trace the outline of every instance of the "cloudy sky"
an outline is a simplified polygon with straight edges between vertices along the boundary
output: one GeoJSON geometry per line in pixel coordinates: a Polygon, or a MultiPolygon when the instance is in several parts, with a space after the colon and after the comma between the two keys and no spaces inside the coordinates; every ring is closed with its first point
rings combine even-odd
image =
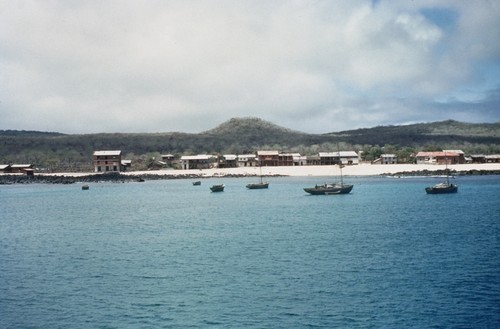
{"type": "Polygon", "coordinates": [[[212,128],[233,117],[258,117],[286,127],[306,132],[321,133],[381,125],[392,125],[453,119],[468,122],[498,122],[500,118],[500,0],[434,0],[348,0],[281,0],[164,0],[48,1],[0,0],[0,129],[55,131],[68,133],[123,132],[198,132],[212,128]]]}

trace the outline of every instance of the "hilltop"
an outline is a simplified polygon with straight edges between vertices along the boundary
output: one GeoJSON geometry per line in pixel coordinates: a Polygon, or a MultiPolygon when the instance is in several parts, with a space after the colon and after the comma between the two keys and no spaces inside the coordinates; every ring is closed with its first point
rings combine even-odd
{"type": "Polygon", "coordinates": [[[268,149],[312,155],[320,151],[334,151],[338,148],[362,151],[368,161],[382,152],[391,152],[406,151],[404,157],[417,150],[462,149],[467,153],[500,153],[500,123],[487,123],[477,124],[449,121],[396,126],[382,126],[321,134],[311,134],[289,129],[258,118],[233,118],[212,129],[197,134],[177,132],[153,133],[110,133],[76,135],[47,132],[4,130],[0,132],[0,163],[33,163],[39,167],[69,170],[78,170],[91,167],[91,155],[94,150],[115,149],[123,150],[125,157],[133,160],[138,166],[145,165],[149,160],[162,154],[184,155],[205,153],[218,154],[242,154],[268,149]]]}
{"type": "Polygon", "coordinates": [[[293,134],[304,135],[304,133],[286,128],[280,126],[275,124],[268,121],[263,120],[259,118],[251,117],[244,118],[232,118],[225,122],[210,130],[204,132],[202,133],[215,135],[232,134],[235,132],[238,132],[244,136],[251,136],[255,134],[259,134],[263,132],[270,134],[276,135],[283,134],[293,134]]]}

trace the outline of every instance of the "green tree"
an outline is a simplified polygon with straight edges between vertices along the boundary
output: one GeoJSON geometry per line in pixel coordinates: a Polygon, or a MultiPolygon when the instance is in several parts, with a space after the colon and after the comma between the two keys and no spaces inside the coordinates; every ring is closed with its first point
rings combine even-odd
{"type": "Polygon", "coordinates": [[[396,151],[395,154],[397,155],[399,164],[400,163],[414,163],[415,161],[415,156],[414,158],[415,153],[415,149],[410,147],[405,147],[396,151]]]}

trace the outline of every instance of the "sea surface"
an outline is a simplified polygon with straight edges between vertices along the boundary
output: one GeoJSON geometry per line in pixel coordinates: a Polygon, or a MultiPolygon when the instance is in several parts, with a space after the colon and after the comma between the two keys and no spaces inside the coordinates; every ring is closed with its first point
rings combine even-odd
{"type": "Polygon", "coordinates": [[[271,177],[269,190],[246,190],[245,185],[258,178],[203,178],[201,186],[193,186],[190,180],[168,180],[131,183],[95,183],[85,192],[80,184],[64,185],[35,184],[27,185],[0,185],[0,328],[500,328],[500,177],[496,176],[456,177],[458,194],[426,195],[424,188],[441,180],[436,178],[347,177],[346,182],[356,185],[350,195],[309,196],[301,188],[330,181],[327,177],[271,177]],[[211,193],[208,186],[222,182],[227,186],[223,193],[211,193]]]}

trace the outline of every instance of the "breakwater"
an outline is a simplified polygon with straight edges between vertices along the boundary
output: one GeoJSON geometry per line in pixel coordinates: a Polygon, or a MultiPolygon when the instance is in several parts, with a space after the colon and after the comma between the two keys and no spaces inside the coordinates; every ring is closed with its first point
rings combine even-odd
{"type": "Polygon", "coordinates": [[[445,170],[426,170],[408,171],[404,171],[393,173],[385,173],[381,175],[386,176],[443,176],[447,175],[456,176],[468,176],[491,175],[500,175],[500,170],[469,170],[463,171],[449,170],[443,169],[445,170]]]}
{"type": "Polygon", "coordinates": [[[175,179],[179,179],[183,178],[187,179],[192,178],[198,178],[198,175],[156,175],[152,174],[142,175],[126,175],[118,173],[108,173],[104,174],[93,174],[81,176],[59,175],[44,175],[42,174],[30,176],[22,175],[4,175],[0,176],[0,184],[30,184],[34,183],[51,184],[73,184],[79,182],[87,183],[110,182],[122,183],[129,182],[138,182],[146,180],[175,179]]]}

